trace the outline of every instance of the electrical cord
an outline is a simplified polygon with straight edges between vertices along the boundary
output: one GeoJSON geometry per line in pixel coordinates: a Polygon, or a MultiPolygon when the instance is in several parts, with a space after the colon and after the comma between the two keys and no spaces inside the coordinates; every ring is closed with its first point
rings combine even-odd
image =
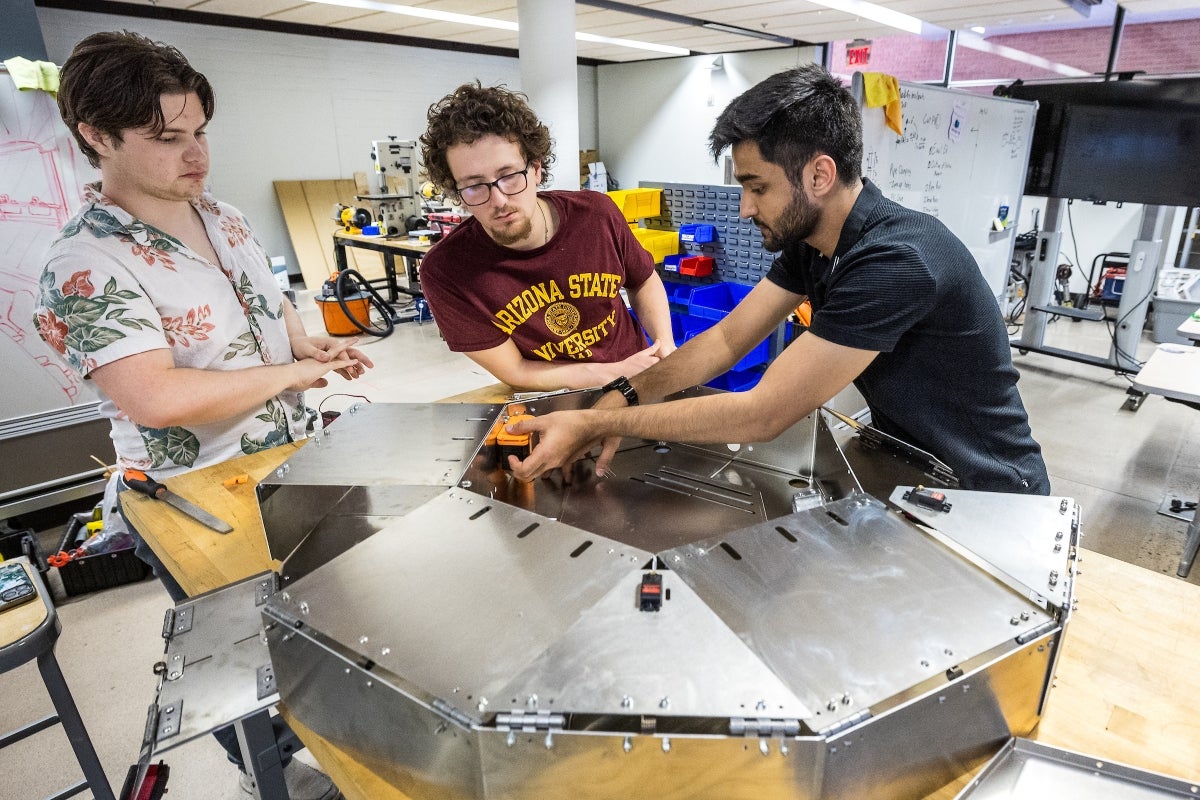
{"type": "Polygon", "coordinates": [[[334,289],[334,296],[345,316],[355,328],[365,334],[384,339],[393,332],[397,319],[392,309],[383,298],[360,273],[352,269],[338,271],[334,289]],[[346,298],[359,294],[366,294],[368,302],[368,318],[365,322],[358,319],[349,307],[346,298]],[[370,310],[371,306],[378,312],[382,320],[382,329],[373,325],[370,319],[370,310]]]}

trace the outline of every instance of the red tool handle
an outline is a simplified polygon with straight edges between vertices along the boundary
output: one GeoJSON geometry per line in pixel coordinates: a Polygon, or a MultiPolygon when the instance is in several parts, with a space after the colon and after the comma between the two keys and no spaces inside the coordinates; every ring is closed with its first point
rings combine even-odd
{"type": "Polygon", "coordinates": [[[123,474],[123,479],[126,485],[130,488],[155,498],[159,498],[160,494],[167,491],[166,487],[141,471],[134,469],[126,469],[123,474]]]}

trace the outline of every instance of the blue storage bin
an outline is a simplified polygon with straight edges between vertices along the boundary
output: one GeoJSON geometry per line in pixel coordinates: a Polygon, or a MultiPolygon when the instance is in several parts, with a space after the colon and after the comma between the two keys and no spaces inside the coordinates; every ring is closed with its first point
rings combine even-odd
{"type": "Polygon", "coordinates": [[[691,292],[693,287],[691,285],[673,282],[665,279],[663,282],[669,304],[680,306],[686,308],[690,303],[691,292]]]}
{"type": "MultiPolygon", "coordinates": [[[[676,345],[680,346],[685,342],[716,324],[715,320],[695,316],[672,313],[672,324],[676,345]]],[[[731,371],[741,371],[750,370],[766,363],[770,357],[770,336],[755,347],[732,367],[731,371]]]]}
{"type": "Polygon", "coordinates": [[[750,285],[722,282],[696,288],[692,291],[690,307],[690,313],[696,316],[711,319],[722,319],[754,288],[750,285]]]}
{"type": "Polygon", "coordinates": [[[711,224],[697,223],[699,224],[684,224],[680,226],[679,231],[680,241],[690,243],[708,243],[716,240],[717,236],[715,226],[711,224]]]}
{"type": "Polygon", "coordinates": [[[663,271],[678,273],[680,261],[687,254],[677,254],[679,253],[665,255],[662,262],[663,271]]]}

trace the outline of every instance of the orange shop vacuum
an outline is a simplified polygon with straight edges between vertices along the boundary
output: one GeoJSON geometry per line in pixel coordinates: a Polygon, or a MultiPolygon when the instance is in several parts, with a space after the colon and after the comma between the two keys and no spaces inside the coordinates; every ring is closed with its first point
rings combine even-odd
{"type": "Polygon", "coordinates": [[[365,334],[382,338],[390,335],[394,328],[395,320],[394,312],[383,299],[357,271],[347,269],[336,272],[323,284],[321,294],[313,298],[321,309],[324,326],[329,336],[345,336],[365,334]],[[378,324],[372,321],[372,307],[379,312],[378,316],[382,321],[378,324]]]}

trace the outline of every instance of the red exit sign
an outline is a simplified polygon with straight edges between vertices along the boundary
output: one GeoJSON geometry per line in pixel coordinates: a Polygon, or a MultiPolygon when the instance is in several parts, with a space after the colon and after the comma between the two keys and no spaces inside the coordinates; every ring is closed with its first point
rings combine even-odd
{"type": "Polygon", "coordinates": [[[846,60],[848,66],[857,66],[868,65],[870,56],[871,46],[870,42],[855,41],[846,46],[846,60]]]}

